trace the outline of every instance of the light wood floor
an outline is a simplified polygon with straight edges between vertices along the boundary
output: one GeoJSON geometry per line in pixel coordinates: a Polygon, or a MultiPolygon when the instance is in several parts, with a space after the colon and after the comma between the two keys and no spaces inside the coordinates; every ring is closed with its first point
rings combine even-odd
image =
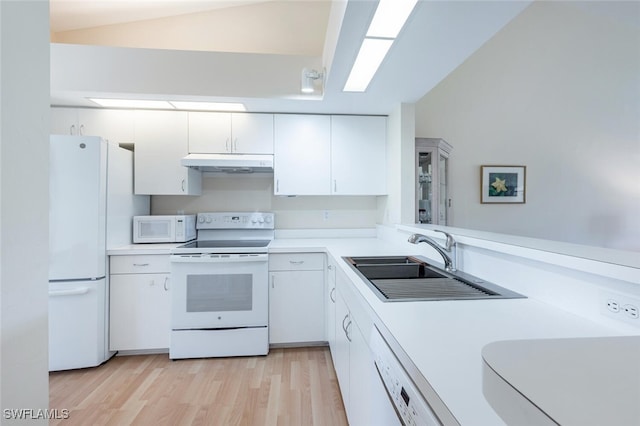
{"type": "Polygon", "coordinates": [[[50,424],[67,426],[78,425],[291,425],[346,425],[347,421],[329,351],[327,347],[272,349],[268,356],[254,357],[218,358],[170,361],[167,354],[115,357],[102,366],[96,368],[50,373],[50,409],[69,409],[69,419],[52,420],[50,424]]]}

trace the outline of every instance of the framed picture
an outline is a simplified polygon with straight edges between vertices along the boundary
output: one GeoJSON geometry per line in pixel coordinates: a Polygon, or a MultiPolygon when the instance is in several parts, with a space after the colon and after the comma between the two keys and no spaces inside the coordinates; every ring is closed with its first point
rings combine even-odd
{"type": "Polygon", "coordinates": [[[526,166],[500,166],[488,165],[486,166],[481,166],[481,203],[525,203],[525,190],[526,166]]]}

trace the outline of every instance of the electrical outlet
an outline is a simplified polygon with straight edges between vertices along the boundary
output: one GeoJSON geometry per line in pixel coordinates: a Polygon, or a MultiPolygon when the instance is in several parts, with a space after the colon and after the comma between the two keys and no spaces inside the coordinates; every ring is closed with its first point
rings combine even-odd
{"type": "Polygon", "coordinates": [[[617,293],[603,292],[601,294],[600,312],[606,316],[635,325],[640,327],[640,299],[636,299],[630,296],[617,293]]]}
{"type": "Polygon", "coordinates": [[[607,302],[607,309],[611,312],[615,313],[619,312],[620,308],[619,303],[614,299],[608,299],[607,302]]]}
{"type": "Polygon", "coordinates": [[[624,314],[633,319],[637,319],[639,318],[639,314],[638,307],[634,305],[628,304],[627,304],[622,307],[624,314]]]}

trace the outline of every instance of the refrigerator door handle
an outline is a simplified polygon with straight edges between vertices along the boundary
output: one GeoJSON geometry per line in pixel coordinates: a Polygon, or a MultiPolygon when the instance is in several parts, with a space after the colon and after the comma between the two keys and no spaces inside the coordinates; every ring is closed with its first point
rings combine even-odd
{"type": "Polygon", "coordinates": [[[50,290],[48,294],[51,296],[55,297],[60,296],[70,296],[87,294],[88,293],[90,289],[87,287],[79,287],[75,288],[66,290],[50,290]]]}

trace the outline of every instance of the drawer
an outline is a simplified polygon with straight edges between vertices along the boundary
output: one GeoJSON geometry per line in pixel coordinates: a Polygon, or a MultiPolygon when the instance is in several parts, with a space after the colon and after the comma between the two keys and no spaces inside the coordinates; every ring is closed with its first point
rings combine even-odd
{"type": "Polygon", "coordinates": [[[313,270],[324,270],[324,261],[325,255],[322,253],[289,253],[285,254],[269,254],[269,271],[313,270]]]}
{"type": "Polygon", "coordinates": [[[152,273],[169,273],[171,269],[170,255],[162,254],[164,255],[152,255],[110,256],[110,274],[152,273]]]}

